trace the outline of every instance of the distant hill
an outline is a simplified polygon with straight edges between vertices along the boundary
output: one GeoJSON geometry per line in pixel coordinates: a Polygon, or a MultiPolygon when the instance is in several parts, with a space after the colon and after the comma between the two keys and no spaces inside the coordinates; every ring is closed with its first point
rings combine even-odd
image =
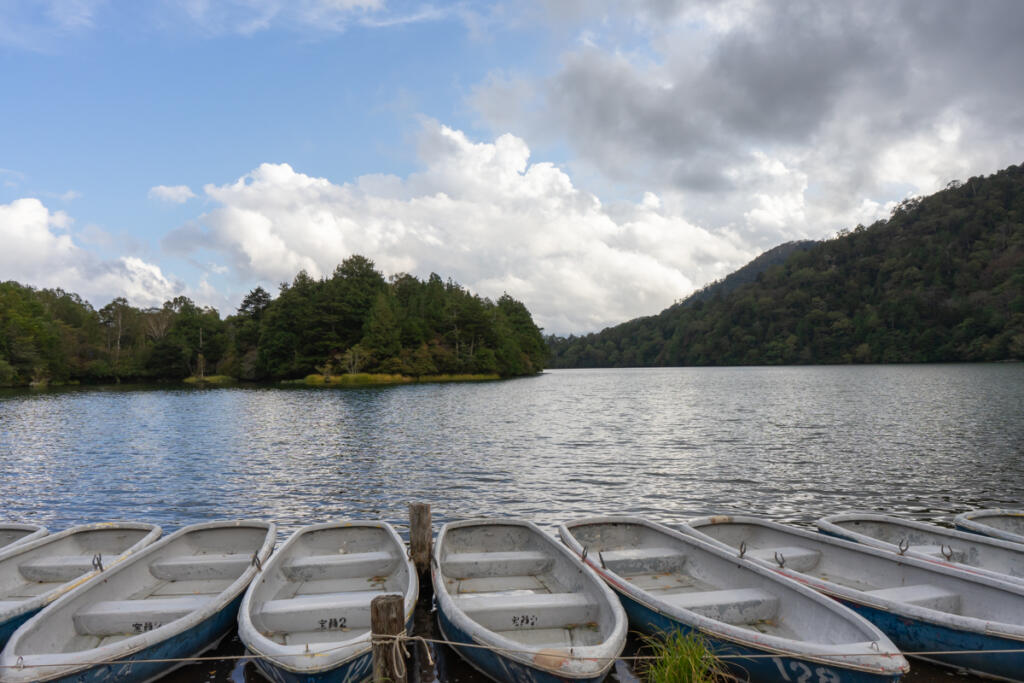
{"type": "Polygon", "coordinates": [[[742,285],[755,282],[760,274],[772,266],[783,264],[794,253],[798,251],[805,251],[819,243],[812,240],[803,240],[787,242],[765,251],[747,264],[720,280],[714,282],[693,293],[677,305],[687,306],[699,301],[707,301],[719,296],[725,296],[742,285]]]}
{"type": "Polygon", "coordinates": [[[787,243],[765,253],[735,273],[654,316],[643,317],[586,336],[548,337],[552,367],[617,367],[640,366],[963,361],[1024,359],[1024,167],[1013,166],[990,176],[952,182],[946,189],[928,197],[906,200],[895,209],[889,219],[841,233],[830,241],[787,243]]]}

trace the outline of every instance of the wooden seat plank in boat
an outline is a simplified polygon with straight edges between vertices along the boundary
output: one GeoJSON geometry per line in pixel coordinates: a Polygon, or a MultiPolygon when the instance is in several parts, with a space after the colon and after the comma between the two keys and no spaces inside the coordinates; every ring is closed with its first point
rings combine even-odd
{"type": "Polygon", "coordinates": [[[312,581],[326,579],[340,579],[389,574],[398,560],[392,552],[378,551],[330,555],[316,555],[294,558],[281,567],[284,574],[290,581],[312,581]]]}
{"type": "Polygon", "coordinates": [[[540,551],[523,550],[519,551],[505,551],[453,553],[446,556],[444,567],[446,575],[462,578],[475,578],[499,575],[512,576],[531,575],[543,573],[551,566],[552,560],[550,556],[540,551]]]}
{"type": "Polygon", "coordinates": [[[866,591],[867,595],[883,599],[927,608],[944,612],[957,613],[960,608],[960,595],[937,586],[926,584],[916,584],[866,591]]]}
{"type": "Polygon", "coordinates": [[[297,596],[285,599],[270,600],[264,603],[260,610],[260,616],[263,627],[273,632],[287,632],[329,630],[352,628],[368,628],[370,624],[370,605],[373,598],[383,594],[380,590],[297,596]]]}
{"type": "Polygon", "coordinates": [[[601,551],[599,559],[606,568],[621,575],[628,575],[638,573],[658,573],[678,570],[685,564],[686,558],[684,554],[677,549],[669,547],[640,547],[601,551]]]}
{"type": "Polygon", "coordinates": [[[64,583],[75,579],[94,570],[92,555],[67,555],[43,557],[19,564],[18,570],[27,581],[54,583],[64,583]]]}
{"type": "Polygon", "coordinates": [[[661,599],[670,604],[722,622],[735,625],[752,623],[776,617],[779,607],[779,598],[764,590],[756,588],[737,588],[735,589],[676,593],[660,595],[661,599]]]}
{"type": "Polygon", "coordinates": [[[564,629],[567,624],[582,624],[596,621],[599,615],[599,606],[593,598],[583,593],[545,593],[541,594],[514,594],[453,596],[454,603],[468,616],[486,628],[496,631],[557,628],[564,629]]]}
{"type": "Polygon", "coordinates": [[[195,595],[167,598],[136,600],[119,600],[96,602],[71,617],[77,632],[82,635],[90,635],[103,637],[122,634],[133,634],[145,630],[152,630],[162,625],[183,617],[194,611],[202,608],[213,597],[206,595],[195,595]]]}
{"type": "Polygon", "coordinates": [[[207,554],[191,556],[168,557],[152,563],[150,567],[150,573],[156,578],[169,581],[234,579],[241,575],[249,565],[251,558],[237,553],[230,554],[207,554]]]}

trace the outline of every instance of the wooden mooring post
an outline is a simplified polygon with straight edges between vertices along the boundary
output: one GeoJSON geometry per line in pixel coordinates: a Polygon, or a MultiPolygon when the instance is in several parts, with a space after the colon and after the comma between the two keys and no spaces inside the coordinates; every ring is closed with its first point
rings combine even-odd
{"type": "Polygon", "coordinates": [[[373,669],[373,683],[397,683],[395,676],[397,669],[394,657],[400,656],[401,649],[396,647],[393,638],[376,639],[376,635],[396,636],[405,633],[404,614],[404,599],[402,595],[389,594],[375,597],[371,602],[372,671],[373,669]]]}
{"type": "Polygon", "coordinates": [[[418,572],[421,576],[429,571],[429,567],[433,537],[430,505],[425,503],[409,503],[410,523],[410,550],[411,558],[418,572]]]}

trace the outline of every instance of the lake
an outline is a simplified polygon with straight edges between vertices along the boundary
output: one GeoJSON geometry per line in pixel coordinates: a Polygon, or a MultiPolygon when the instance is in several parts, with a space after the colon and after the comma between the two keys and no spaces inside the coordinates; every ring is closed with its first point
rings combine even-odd
{"type": "Polygon", "coordinates": [[[381,518],[406,529],[408,501],[430,502],[435,523],[478,516],[521,516],[552,530],[559,521],[591,514],[637,514],[668,523],[708,513],[751,513],[805,525],[824,515],[851,509],[888,511],[944,523],[961,511],[981,507],[1021,507],[1024,495],[1024,364],[747,368],[681,368],[550,371],[535,377],[496,382],[329,389],[258,387],[195,389],[173,387],[0,390],[0,475],[6,520],[41,522],[53,530],[79,523],[118,519],[152,521],[171,531],[190,522],[250,516],[278,522],[282,535],[306,523],[337,518],[381,518]]]}

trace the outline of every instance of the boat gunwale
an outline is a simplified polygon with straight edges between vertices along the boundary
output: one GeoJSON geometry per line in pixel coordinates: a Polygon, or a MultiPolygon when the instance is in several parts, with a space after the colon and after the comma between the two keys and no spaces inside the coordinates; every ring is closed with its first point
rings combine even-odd
{"type": "Polygon", "coordinates": [[[20,531],[28,531],[29,533],[7,544],[0,546],[0,551],[5,551],[20,544],[34,541],[47,536],[50,532],[44,525],[37,524],[14,522],[0,522],[0,532],[5,530],[20,531]]]}
{"type": "MultiPolygon", "coordinates": [[[[990,621],[975,617],[960,615],[869,595],[864,591],[842,585],[805,573],[779,567],[767,560],[750,558],[750,560],[835,598],[919,620],[975,633],[1000,636],[1011,640],[1024,641],[1024,624],[990,621]]],[[[900,565],[905,565],[948,576],[953,579],[981,585],[987,589],[1003,590],[1024,598],[1024,585],[995,579],[985,575],[967,573],[944,565],[906,556],[893,557],[891,553],[881,549],[749,515],[715,515],[689,519],[680,525],[685,533],[709,540],[722,547],[735,551],[733,547],[699,531],[700,526],[732,523],[766,527],[788,534],[866,554],[900,565]]]]}
{"type": "Polygon", "coordinates": [[[806,598],[840,618],[853,622],[867,635],[875,639],[828,645],[813,642],[754,632],[659,600],[654,594],[621,580],[621,575],[596,565],[590,555],[583,561],[615,588],[631,599],[654,612],[714,637],[753,649],[767,651],[777,655],[804,659],[827,665],[839,665],[853,670],[870,673],[906,673],[910,666],[905,660],[895,668],[883,665],[900,660],[901,652],[884,633],[868,620],[800,582],[736,555],[735,550],[726,551],[717,545],[644,518],[632,516],[594,516],[560,524],[559,531],[562,540],[576,555],[581,555],[583,546],[570,530],[576,527],[604,524],[635,524],[666,535],[729,562],[734,562],[758,575],[806,598]],[[878,664],[866,664],[858,661],[864,658],[879,659],[878,664]],[[862,653],[849,652],[858,647],[864,648],[862,653]],[[793,648],[791,644],[803,645],[804,649],[793,648]],[[872,648],[872,642],[878,646],[878,650],[872,648]]]}
{"type": "Polygon", "coordinates": [[[258,551],[261,565],[273,550],[276,539],[276,523],[259,520],[242,519],[202,522],[183,527],[151,544],[91,577],[80,585],[81,591],[65,594],[23,624],[12,636],[0,656],[0,665],[11,665],[5,660],[16,657],[27,667],[51,669],[42,680],[74,675],[97,666],[96,662],[106,662],[127,658],[204,622],[229,605],[259,570],[253,561],[243,573],[228,586],[212,596],[204,606],[161,626],[103,646],[67,653],[29,653],[17,655],[14,650],[17,643],[23,635],[68,603],[86,593],[94,586],[99,585],[162,549],[189,533],[210,529],[250,527],[265,530],[264,539],[258,551]],[[47,657],[48,661],[32,661],[47,657]]]}
{"type": "Polygon", "coordinates": [[[840,526],[841,522],[862,521],[890,524],[963,541],[968,544],[975,544],[1019,554],[1024,567],[1024,545],[998,538],[960,530],[943,527],[916,520],[878,513],[847,512],[824,517],[815,522],[820,533],[895,553],[916,558],[976,575],[987,576],[997,580],[1024,583],[1024,577],[1017,577],[980,566],[947,560],[914,550],[913,546],[900,553],[898,545],[846,527],[840,526]]]}
{"type": "Polygon", "coordinates": [[[1020,545],[1024,543],[1024,535],[997,528],[980,520],[986,517],[1006,516],[1011,517],[1024,517],[1024,510],[1005,508],[988,508],[963,512],[954,517],[954,524],[960,529],[986,537],[993,538],[1020,545]]]}
{"type": "Polygon", "coordinates": [[[483,647],[504,650],[500,655],[528,667],[550,675],[571,679],[590,679],[596,676],[607,675],[624,647],[628,628],[628,620],[618,598],[607,584],[568,548],[531,521],[519,518],[475,518],[444,523],[438,534],[431,555],[431,570],[435,599],[441,612],[475,642],[483,647]],[[544,540],[548,547],[581,569],[581,573],[610,607],[614,619],[610,633],[597,645],[571,647],[570,660],[578,662],[602,662],[600,667],[577,672],[543,665],[533,660],[544,648],[531,646],[503,636],[471,619],[454,601],[445,584],[439,558],[447,533],[451,530],[475,526],[515,526],[524,528],[544,540]]]}
{"type": "MultiPolygon", "coordinates": [[[[313,674],[325,672],[339,667],[364,655],[372,649],[372,634],[368,633],[335,643],[325,652],[310,651],[310,653],[278,652],[273,650],[285,647],[266,637],[253,625],[251,613],[254,597],[258,591],[259,582],[253,581],[242,600],[237,619],[240,638],[247,649],[270,665],[295,674],[313,674]],[[312,657],[319,661],[315,666],[303,666],[286,663],[283,658],[312,657]]],[[[304,535],[317,531],[361,527],[383,529],[399,551],[399,562],[405,563],[409,577],[408,585],[403,595],[405,624],[409,624],[415,610],[419,591],[419,579],[417,571],[410,559],[403,540],[391,524],[382,520],[337,520],[303,526],[293,532],[264,566],[264,571],[275,570],[288,557],[289,553],[304,535]]],[[[399,593],[385,590],[381,595],[394,595],[399,593]]]]}

